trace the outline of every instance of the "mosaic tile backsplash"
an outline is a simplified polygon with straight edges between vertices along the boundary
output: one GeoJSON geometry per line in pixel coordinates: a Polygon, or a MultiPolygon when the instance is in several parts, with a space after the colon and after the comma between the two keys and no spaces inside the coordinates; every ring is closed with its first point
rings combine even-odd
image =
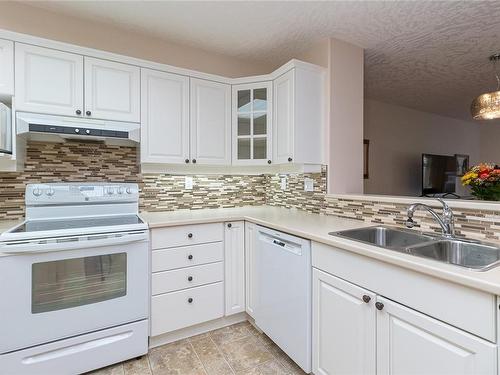
{"type": "MultiPolygon", "coordinates": [[[[221,175],[193,175],[194,190],[184,190],[184,176],[155,173],[140,174],[137,159],[137,149],[132,147],[107,146],[95,143],[52,143],[30,142],[27,149],[27,157],[24,173],[0,173],[0,219],[18,219],[24,215],[24,196],[25,184],[38,182],[87,181],[139,182],[141,191],[140,208],[146,211],[168,211],[180,209],[192,209],[233,207],[251,205],[268,205],[299,209],[315,213],[330,215],[369,222],[403,226],[407,207],[403,204],[378,202],[370,199],[362,200],[341,199],[327,196],[327,170],[324,166],[320,173],[278,175],[255,175],[251,176],[221,175]],[[304,178],[314,179],[314,192],[304,192],[304,178]],[[287,190],[281,190],[281,178],[285,175],[287,179],[287,190]]],[[[500,241],[500,212],[463,209],[455,209],[457,234],[478,239],[500,241]]],[[[415,215],[416,230],[440,232],[439,226],[425,212],[417,211],[415,215]]]]}

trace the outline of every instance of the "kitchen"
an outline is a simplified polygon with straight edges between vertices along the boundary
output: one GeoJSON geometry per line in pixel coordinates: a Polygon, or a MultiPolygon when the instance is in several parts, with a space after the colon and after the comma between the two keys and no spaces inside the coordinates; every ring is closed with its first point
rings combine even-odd
{"type": "MultiPolygon", "coordinates": [[[[92,21],[93,14],[120,14],[116,2],[29,3],[0,3],[0,96],[2,100],[2,156],[0,160],[0,292],[5,303],[0,310],[0,374],[140,373],[145,374],[410,374],[498,374],[498,312],[500,289],[500,243],[498,202],[488,201],[363,194],[363,72],[365,63],[363,47],[334,38],[306,44],[308,48],[290,52],[280,64],[221,55],[214,39],[214,53],[137,34],[132,27],[156,13],[171,14],[172,28],[180,26],[186,15],[209,14],[213,23],[226,12],[242,15],[257,7],[276,15],[281,3],[227,3],[150,3],[141,10],[137,3],[119,3],[130,29],[119,28],[114,21],[92,21]],[[178,53],[162,55],[132,42],[143,41],[178,53]],[[63,21],[66,34],[48,26],[63,21]],[[29,21],[39,17],[44,20],[37,25],[29,21]]],[[[355,11],[365,15],[375,10],[391,15],[408,12],[423,19],[431,11],[442,17],[452,8],[464,16],[473,11],[485,15],[500,11],[494,3],[424,5],[417,7],[360,2],[348,4],[320,5],[309,9],[304,3],[290,4],[289,12],[324,12],[338,20],[355,11]]],[[[313,27],[306,19],[295,27],[313,27]]]]}

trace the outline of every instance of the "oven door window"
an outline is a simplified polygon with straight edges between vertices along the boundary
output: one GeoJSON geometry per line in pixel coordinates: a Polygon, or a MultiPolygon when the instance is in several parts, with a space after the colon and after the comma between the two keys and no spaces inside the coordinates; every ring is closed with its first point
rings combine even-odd
{"type": "Polygon", "coordinates": [[[103,255],[38,263],[32,264],[32,313],[34,314],[70,308],[104,301],[126,296],[127,266],[127,253],[117,253],[115,254],[103,255]]]}

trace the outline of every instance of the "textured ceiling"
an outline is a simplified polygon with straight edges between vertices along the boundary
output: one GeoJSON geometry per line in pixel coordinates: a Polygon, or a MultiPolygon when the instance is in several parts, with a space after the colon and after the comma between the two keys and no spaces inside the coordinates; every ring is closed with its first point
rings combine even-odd
{"type": "Polygon", "coordinates": [[[188,45],[237,57],[263,61],[276,66],[304,51],[314,42],[323,37],[335,37],[365,47],[365,93],[368,97],[425,111],[470,120],[469,107],[473,98],[486,90],[493,90],[496,83],[487,57],[494,52],[500,52],[500,1],[443,1],[383,2],[376,1],[356,2],[211,2],[86,1],[50,2],[36,1],[31,5],[83,18],[106,22],[188,45]]]}

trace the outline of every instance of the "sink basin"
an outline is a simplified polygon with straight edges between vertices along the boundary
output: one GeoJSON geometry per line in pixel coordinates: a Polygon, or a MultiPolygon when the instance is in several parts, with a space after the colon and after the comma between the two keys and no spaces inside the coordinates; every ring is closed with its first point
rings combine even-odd
{"type": "Polygon", "coordinates": [[[436,260],[442,262],[482,271],[492,268],[500,264],[500,249],[494,246],[485,244],[456,240],[443,239],[429,243],[422,244],[407,248],[407,253],[413,255],[436,260]]]}
{"type": "Polygon", "coordinates": [[[338,236],[390,249],[403,251],[410,246],[427,242],[434,240],[433,237],[418,233],[382,226],[375,226],[373,227],[369,227],[330,233],[329,234],[338,236]]]}

